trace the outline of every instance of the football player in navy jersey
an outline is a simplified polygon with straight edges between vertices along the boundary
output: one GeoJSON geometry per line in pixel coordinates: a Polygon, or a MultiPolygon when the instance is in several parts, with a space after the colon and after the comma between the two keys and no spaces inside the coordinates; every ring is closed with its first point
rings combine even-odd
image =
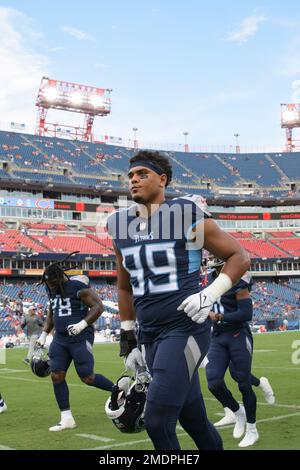
{"type": "MultiPolygon", "coordinates": [[[[209,391],[222,403],[225,410],[225,417],[217,424],[218,426],[235,422],[233,434],[234,438],[241,438],[246,430],[245,436],[239,444],[240,447],[247,447],[254,444],[259,438],[256,426],[256,396],[252,389],[252,385],[261,385],[267,401],[272,404],[275,400],[271,386],[266,378],[259,379],[251,374],[251,369],[253,346],[252,334],[248,323],[252,318],[253,307],[250,295],[252,283],[251,277],[245,274],[238,283],[220,297],[214,305],[210,317],[213,322],[212,337],[207,358],[206,373],[209,391]],[[242,397],[244,406],[238,404],[227,387],[224,380],[225,374],[228,367],[233,378],[238,384],[242,397]],[[227,411],[228,409],[236,415],[232,418],[227,411]]],[[[212,272],[213,278],[217,277],[222,267],[223,262],[217,262],[212,272]]]]}
{"type": "Polygon", "coordinates": [[[146,364],[152,377],[147,396],[145,415],[145,426],[156,450],[175,450],[181,449],[175,432],[178,420],[199,449],[222,449],[222,441],[217,431],[208,420],[199,382],[198,367],[207,352],[209,346],[211,321],[208,317],[214,302],[237,282],[249,267],[249,256],[235,239],[219,229],[203,206],[202,197],[189,196],[170,200],[165,200],[165,190],[172,178],[172,168],[168,157],[156,152],[141,151],[131,158],[128,172],[130,193],[135,204],[128,209],[117,211],[108,218],[108,231],[113,237],[117,263],[119,307],[121,322],[120,355],[124,356],[126,368],[136,371],[146,364]],[[227,262],[217,280],[199,293],[199,271],[203,247],[227,262]],[[137,339],[135,333],[136,319],[138,324],[137,339]]]}
{"type": "Polygon", "coordinates": [[[42,281],[46,286],[49,295],[50,305],[43,332],[38,339],[39,346],[44,346],[47,336],[54,327],[55,333],[49,351],[51,375],[55,395],[61,414],[61,419],[58,425],[49,428],[49,431],[60,431],[74,428],[76,425],[70,408],[68,387],[65,378],[70,365],[73,360],[76,371],[81,380],[86,384],[108,391],[112,390],[113,384],[110,380],[99,374],[94,374],[94,361],[92,348],[94,340],[94,331],[93,324],[99,317],[103,311],[102,301],[90,286],[89,279],[85,276],[79,276],[69,277],[59,263],[53,263],[44,270],[42,281]]]}

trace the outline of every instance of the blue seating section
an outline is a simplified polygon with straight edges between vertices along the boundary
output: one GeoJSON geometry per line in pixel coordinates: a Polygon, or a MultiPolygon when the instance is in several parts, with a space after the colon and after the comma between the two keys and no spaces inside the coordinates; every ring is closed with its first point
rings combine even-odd
{"type": "MultiPolygon", "coordinates": [[[[236,168],[240,176],[247,181],[254,181],[263,186],[280,186],[281,182],[281,176],[267,158],[265,154],[239,154],[229,155],[224,154],[221,158],[233,167],[236,168]]],[[[270,155],[271,157],[274,155],[270,155]]]]}
{"type": "MultiPolygon", "coordinates": [[[[0,171],[0,179],[6,179],[15,177],[30,179],[41,182],[51,182],[65,184],[75,184],[92,186],[100,184],[96,176],[104,177],[108,184],[100,183],[111,188],[124,188],[124,183],[110,179],[112,174],[127,174],[129,160],[135,153],[134,149],[98,143],[85,142],[0,131],[0,160],[11,163],[18,168],[12,172],[0,171]],[[70,178],[63,176],[63,169],[68,169],[70,173],[70,178]],[[44,170],[53,171],[56,175],[40,173],[44,170]],[[23,172],[24,168],[33,172],[23,172]]],[[[270,195],[274,197],[280,197],[287,196],[288,190],[274,190],[282,186],[282,174],[277,170],[276,164],[292,181],[299,174],[300,162],[300,152],[277,154],[269,154],[276,165],[272,164],[266,154],[224,154],[173,152],[163,152],[169,156],[172,162],[174,183],[170,188],[174,188],[178,184],[183,186],[190,192],[204,194],[203,190],[190,189],[190,185],[198,184],[202,180],[204,185],[207,181],[218,186],[232,187],[239,186],[241,179],[251,182],[257,182],[262,188],[269,187],[274,187],[270,195]]],[[[251,196],[243,196],[243,198],[251,198],[251,196]]],[[[208,196],[212,194],[205,192],[208,196]]]]}
{"type": "Polygon", "coordinates": [[[238,182],[237,176],[233,175],[228,168],[219,162],[214,154],[195,153],[177,152],[176,155],[177,159],[181,161],[189,168],[193,171],[193,173],[204,180],[213,180],[217,182],[221,186],[232,186],[238,182]]]}
{"type": "Polygon", "coordinates": [[[278,283],[266,281],[255,281],[252,291],[252,296],[254,303],[254,320],[279,319],[285,318],[289,320],[300,320],[300,306],[299,291],[300,285],[299,281],[292,280],[288,280],[283,283],[278,283]]]}
{"type": "Polygon", "coordinates": [[[299,166],[300,164],[299,153],[294,152],[296,153],[288,153],[276,154],[272,155],[272,158],[275,162],[284,172],[292,181],[296,178],[297,179],[296,176],[299,175],[299,166]]]}

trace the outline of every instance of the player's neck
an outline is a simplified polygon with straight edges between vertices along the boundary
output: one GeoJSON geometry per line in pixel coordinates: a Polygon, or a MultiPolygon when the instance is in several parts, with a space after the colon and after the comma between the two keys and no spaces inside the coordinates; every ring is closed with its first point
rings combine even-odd
{"type": "Polygon", "coordinates": [[[164,203],[165,201],[165,194],[161,194],[156,197],[150,201],[141,205],[139,205],[139,210],[140,216],[145,218],[150,217],[159,209],[160,205],[164,203]]]}

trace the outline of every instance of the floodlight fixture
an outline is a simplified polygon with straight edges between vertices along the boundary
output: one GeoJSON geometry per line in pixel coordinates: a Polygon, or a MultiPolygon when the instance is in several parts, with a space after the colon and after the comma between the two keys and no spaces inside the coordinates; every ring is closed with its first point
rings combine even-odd
{"type": "Polygon", "coordinates": [[[281,127],[283,128],[287,128],[300,127],[300,103],[296,104],[281,104],[281,127]]]}
{"type": "Polygon", "coordinates": [[[281,127],[286,129],[286,149],[289,153],[294,150],[298,150],[299,146],[299,141],[293,141],[292,133],[294,128],[300,128],[300,103],[291,103],[289,104],[281,104],[281,127]]]}
{"type": "Polygon", "coordinates": [[[67,127],[72,130],[68,133],[77,139],[92,140],[92,129],[95,116],[106,116],[110,114],[111,110],[111,103],[110,94],[112,90],[107,88],[106,89],[77,83],[54,80],[47,77],[43,77],[39,89],[36,105],[39,109],[38,113],[37,134],[42,135],[48,134],[56,136],[59,128],[63,127],[67,127]],[[63,126],[58,123],[54,124],[46,123],[46,116],[49,109],[80,113],[85,115],[85,120],[84,129],[72,126],[63,126]]]}

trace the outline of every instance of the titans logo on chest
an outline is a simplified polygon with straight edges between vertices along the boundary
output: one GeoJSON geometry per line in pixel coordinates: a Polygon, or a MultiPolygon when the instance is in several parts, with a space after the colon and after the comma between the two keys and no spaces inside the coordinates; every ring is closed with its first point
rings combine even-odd
{"type": "Polygon", "coordinates": [[[140,241],[152,240],[154,239],[154,235],[153,232],[150,232],[150,234],[140,235],[134,235],[134,236],[135,243],[142,242],[140,241]]]}

